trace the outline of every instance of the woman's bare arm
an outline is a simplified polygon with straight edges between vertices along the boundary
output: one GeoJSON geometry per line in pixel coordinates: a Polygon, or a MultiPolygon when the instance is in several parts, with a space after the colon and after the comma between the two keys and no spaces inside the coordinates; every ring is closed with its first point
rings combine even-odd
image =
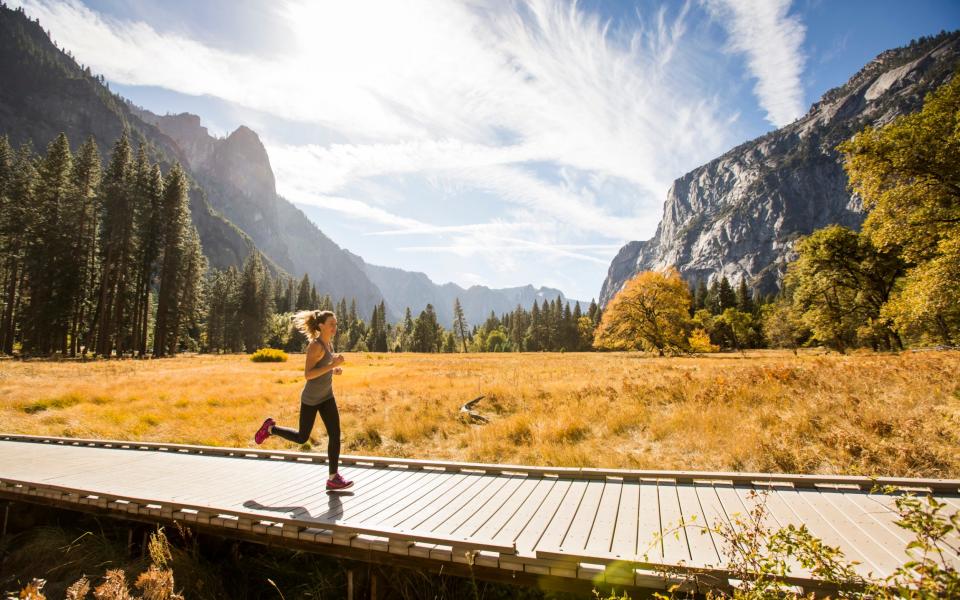
{"type": "Polygon", "coordinates": [[[341,355],[334,356],[332,362],[326,365],[310,367],[316,365],[323,357],[326,351],[322,343],[317,343],[311,342],[308,346],[305,365],[305,379],[310,380],[317,378],[334,369],[344,362],[345,358],[341,355]]]}

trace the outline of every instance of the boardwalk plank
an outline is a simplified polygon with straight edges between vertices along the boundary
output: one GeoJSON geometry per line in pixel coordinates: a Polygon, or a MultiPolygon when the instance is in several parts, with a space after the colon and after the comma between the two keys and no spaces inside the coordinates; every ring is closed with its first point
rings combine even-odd
{"type": "MultiPolygon", "coordinates": [[[[528,491],[535,486],[535,482],[522,475],[511,477],[508,482],[478,510],[460,525],[448,532],[456,536],[473,537],[497,512],[505,509],[510,511],[509,505],[517,506],[521,500],[519,496],[526,497],[528,491]],[[527,491],[522,492],[521,488],[527,484],[527,491]],[[515,495],[519,497],[514,500],[515,495]]],[[[443,531],[442,527],[436,531],[443,531]]]]}
{"type": "Polygon", "coordinates": [[[627,560],[635,559],[637,549],[639,509],[641,486],[638,481],[624,481],[621,486],[619,502],[610,547],[610,552],[627,560]]]}
{"type": "Polygon", "coordinates": [[[518,553],[529,554],[540,539],[568,491],[572,483],[569,479],[554,479],[549,487],[539,486],[537,491],[495,535],[494,539],[500,542],[515,541],[518,553]]]}
{"type": "Polygon", "coordinates": [[[486,475],[474,473],[458,473],[463,477],[458,484],[444,494],[435,496],[430,502],[420,507],[409,507],[414,509],[406,511],[402,519],[391,519],[395,527],[407,529],[417,529],[419,525],[443,510],[458,498],[463,496],[475,494],[480,489],[489,483],[486,475]]]}
{"type": "Polygon", "coordinates": [[[668,481],[658,481],[658,496],[660,512],[664,561],[674,564],[689,564],[692,560],[689,546],[687,542],[686,531],[682,524],[683,514],[680,506],[676,483],[668,481]]]}
{"type": "MultiPolygon", "coordinates": [[[[861,511],[844,512],[837,509],[835,504],[829,499],[839,492],[827,490],[805,490],[797,494],[813,512],[809,514],[803,506],[798,503],[798,511],[812,529],[815,517],[820,519],[822,523],[828,525],[835,533],[824,533],[825,542],[828,535],[836,541],[830,545],[838,545],[842,548],[848,548],[860,555],[865,562],[864,572],[888,572],[894,569],[902,562],[887,549],[885,544],[878,544],[870,532],[863,527],[867,524],[861,511]]],[[[879,528],[873,527],[874,533],[879,528]]]]}
{"type": "Polygon", "coordinates": [[[542,536],[536,543],[536,547],[560,547],[566,536],[582,501],[588,489],[588,482],[584,480],[574,480],[569,489],[554,513],[542,536]]]}
{"type": "Polygon", "coordinates": [[[496,485],[501,479],[496,475],[479,475],[476,481],[458,496],[447,499],[445,503],[426,518],[420,519],[418,515],[410,518],[401,525],[401,527],[409,526],[418,530],[431,531],[453,515],[463,510],[466,505],[474,501],[479,496],[485,493],[492,493],[488,491],[491,485],[496,485]]]}
{"type": "MultiPolygon", "coordinates": [[[[770,496],[771,500],[769,504],[772,510],[779,510],[786,514],[793,513],[792,523],[796,525],[805,524],[812,534],[832,546],[847,547],[847,543],[843,535],[838,531],[802,498],[803,494],[799,491],[785,488],[774,491],[770,496]]],[[[851,548],[846,554],[846,559],[861,563],[861,570],[864,574],[877,568],[861,552],[851,548]]]]}
{"type": "Polygon", "coordinates": [[[455,511],[450,512],[441,520],[426,521],[421,527],[437,534],[449,534],[466,521],[482,511],[499,492],[511,482],[517,482],[521,476],[505,477],[496,475],[495,480],[464,503],[455,511]]]}
{"type": "Polygon", "coordinates": [[[700,567],[717,567],[721,562],[720,556],[707,529],[706,516],[693,484],[678,484],[676,487],[678,499],[685,523],[684,530],[691,557],[691,564],[700,567]]]}
{"type": "Polygon", "coordinates": [[[640,493],[638,505],[637,544],[636,554],[642,558],[646,556],[652,561],[664,561],[664,545],[661,537],[662,531],[661,526],[662,520],[660,512],[658,485],[656,481],[642,480],[640,486],[640,493]]]}
{"type": "Polygon", "coordinates": [[[562,539],[559,547],[576,552],[582,552],[585,548],[591,532],[607,482],[603,480],[592,480],[587,483],[587,488],[577,508],[566,534],[562,539]]]}
{"type": "Polygon", "coordinates": [[[449,498],[458,494],[460,488],[468,486],[471,480],[468,475],[461,473],[454,473],[448,474],[444,473],[439,479],[440,483],[426,490],[422,496],[404,506],[391,510],[383,511],[372,517],[370,522],[377,523],[392,527],[396,527],[405,520],[424,510],[443,498],[449,498]]]}
{"type": "Polygon", "coordinates": [[[385,506],[378,506],[375,511],[369,511],[364,517],[364,523],[385,523],[394,519],[400,514],[410,514],[410,511],[415,511],[441,495],[464,477],[460,474],[452,474],[441,472],[427,471],[428,476],[421,480],[419,485],[410,487],[403,496],[393,503],[385,506]]]}
{"type": "Polygon", "coordinates": [[[621,495],[624,486],[622,480],[614,480],[608,479],[605,483],[599,504],[595,511],[592,526],[585,547],[587,551],[610,553],[620,508],[621,495]]]}
{"type": "MultiPolygon", "coordinates": [[[[550,490],[556,485],[557,481],[555,477],[540,477],[538,478],[531,478],[527,481],[534,484],[534,486],[520,504],[515,507],[512,513],[506,510],[496,514],[496,518],[488,520],[475,535],[481,538],[513,541],[530,519],[541,507],[545,498],[550,494],[550,490]]],[[[520,493],[514,497],[519,498],[520,493]]]]}

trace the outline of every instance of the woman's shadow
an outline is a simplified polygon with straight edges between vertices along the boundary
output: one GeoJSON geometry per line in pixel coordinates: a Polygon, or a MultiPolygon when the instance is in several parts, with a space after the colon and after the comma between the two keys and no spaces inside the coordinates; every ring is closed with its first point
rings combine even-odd
{"type": "MultiPolygon", "coordinates": [[[[272,506],[264,505],[254,500],[248,500],[243,503],[244,507],[249,509],[285,513],[293,518],[302,519],[313,519],[308,509],[303,506],[272,506]]],[[[342,514],[343,497],[353,495],[353,491],[328,491],[326,495],[327,497],[327,511],[323,514],[328,515],[342,514]]]]}

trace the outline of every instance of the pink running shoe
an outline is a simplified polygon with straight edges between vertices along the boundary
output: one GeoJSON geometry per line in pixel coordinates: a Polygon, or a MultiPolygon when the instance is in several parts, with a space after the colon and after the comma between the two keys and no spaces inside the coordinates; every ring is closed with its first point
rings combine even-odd
{"type": "Polygon", "coordinates": [[[275,425],[275,421],[271,418],[267,418],[256,433],[254,438],[257,445],[261,444],[271,435],[270,428],[275,425]]]}
{"type": "Polygon", "coordinates": [[[352,486],[354,482],[343,479],[341,475],[339,473],[335,474],[333,479],[328,479],[326,485],[326,489],[329,491],[337,491],[346,489],[352,486]]]}

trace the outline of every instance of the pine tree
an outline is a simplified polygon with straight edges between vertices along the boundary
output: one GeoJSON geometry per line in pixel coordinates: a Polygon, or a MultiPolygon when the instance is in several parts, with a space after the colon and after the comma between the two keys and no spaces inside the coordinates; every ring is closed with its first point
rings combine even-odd
{"type": "Polygon", "coordinates": [[[133,220],[133,214],[128,198],[131,164],[131,151],[126,130],[115,144],[101,185],[102,211],[101,243],[102,261],[97,304],[91,336],[96,335],[87,344],[98,355],[109,356],[113,348],[117,329],[116,314],[122,312],[126,263],[133,220]]]}
{"type": "Polygon", "coordinates": [[[752,296],[747,287],[746,281],[746,277],[742,277],[740,281],[736,296],[736,306],[739,311],[748,314],[753,314],[755,308],[752,296]]]}
{"type": "Polygon", "coordinates": [[[76,273],[69,273],[69,225],[66,221],[71,196],[73,160],[66,134],[61,133],[48,147],[46,156],[39,163],[35,200],[38,215],[26,254],[25,269],[30,297],[24,312],[23,348],[26,353],[48,354],[57,349],[66,350],[71,307],[68,292],[76,273]]]}
{"type": "Polygon", "coordinates": [[[186,177],[178,162],[171,169],[164,181],[163,188],[162,220],[163,224],[162,239],[162,258],[159,276],[159,282],[153,351],[154,356],[160,357],[176,353],[175,341],[179,330],[179,303],[181,292],[180,287],[182,280],[179,272],[180,262],[184,258],[189,214],[186,177]]]}
{"type": "Polygon", "coordinates": [[[135,224],[139,246],[137,250],[138,271],[136,281],[136,290],[134,306],[133,342],[135,351],[141,356],[146,356],[151,289],[154,285],[157,272],[161,246],[163,194],[163,180],[159,165],[151,165],[146,159],[144,150],[141,146],[136,167],[136,183],[134,196],[136,200],[136,215],[135,224]]]}
{"type": "Polygon", "coordinates": [[[541,311],[536,301],[533,302],[530,314],[530,323],[524,341],[524,346],[527,351],[538,351],[543,349],[542,342],[542,334],[541,311]]]}
{"type": "Polygon", "coordinates": [[[264,305],[268,292],[268,277],[258,251],[252,251],[245,261],[241,284],[240,319],[244,347],[247,352],[253,352],[262,346],[266,327],[265,315],[268,311],[264,305]]]}
{"type": "Polygon", "coordinates": [[[1,256],[5,258],[4,308],[2,322],[0,326],[0,350],[8,355],[12,353],[22,306],[26,292],[26,279],[25,262],[29,240],[37,217],[34,199],[37,176],[33,161],[31,147],[27,143],[18,149],[5,189],[6,202],[0,215],[0,240],[3,244],[1,256]]]}
{"type": "Polygon", "coordinates": [[[736,308],[737,304],[737,300],[736,295],[726,276],[723,276],[720,281],[718,289],[718,298],[719,308],[721,312],[729,308],[736,308]]]}
{"type": "Polygon", "coordinates": [[[207,350],[214,353],[218,353],[225,348],[225,328],[228,299],[228,293],[225,271],[216,271],[211,274],[208,285],[206,320],[207,344],[207,350]]]}
{"type": "Polygon", "coordinates": [[[241,275],[238,269],[231,265],[225,273],[225,286],[226,290],[225,301],[224,332],[224,347],[229,352],[239,352],[243,350],[243,344],[240,315],[241,293],[241,275]]]}
{"type": "Polygon", "coordinates": [[[579,328],[580,321],[583,316],[581,310],[579,300],[574,305],[572,316],[573,336],[573,349],[576,351],[583,351],[584,345],[580,335],[579,328]]]}
{"type": "Polygon", "coordinates": [[[707,308],[708,290],[705,280],[700,279],[697,284],[694,296],[694,307],[695,311],[707,308]]]}
{"type": "Polygon", "coordinates": [[[203,316],[202,287],[207,265],[207,261],[202,251],[199,234],[192,224],[187,227],[182,260],[178,272],[178,285],[179,297],[175,309],[171,329],[173,337],[170,343],[173,352],[179,351],[184,339],[189,339],[188,347],[193,350],[199,349],[200,327],[203,316]]]}
{"type": "Polygon", "coordinates": [[[467,351],[467,325],[463,309],[458,297],[456,297],[453,310],[454,314],[453,329],[454,334],[459,340],[465,354],[467,351]]]}
{"type": "Polygon", "coordinates": [[[312,288],[308,275],[305,273],[298,286],[295,307],[295,311],[309,310],[316,307],[311,302],[310,292],[312,288]]]}
{"type": "Polygon", "coordinates": [[[88,320],[96,299],[94,289],[98,267],[97,260],[97,244],[99,233],[99,200],[98,191],[100,183],[102,167],[98,148],[92,136],[83,143],[77,153],[72,174],[74,199],[72,203],[75,213],[71,220],[76,224],[76,232],[73,238],[72,259],[76,280],[70,336],[71,343],[70,352],[71,356],[76,356],[82,341],[90,333],[88,320]]]}

